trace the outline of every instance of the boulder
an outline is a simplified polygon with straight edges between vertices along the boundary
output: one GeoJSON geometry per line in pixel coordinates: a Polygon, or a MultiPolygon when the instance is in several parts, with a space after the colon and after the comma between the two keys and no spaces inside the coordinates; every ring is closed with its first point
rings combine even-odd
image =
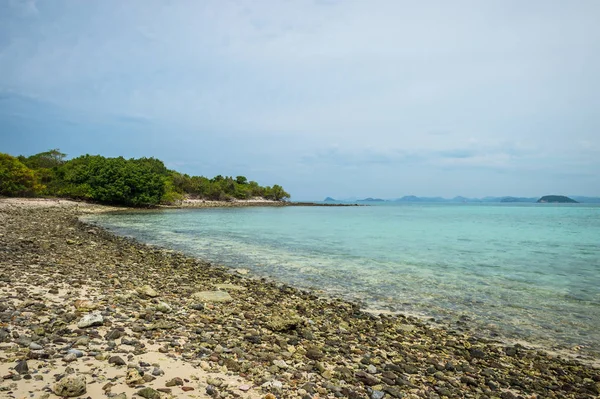
{"type": "Polygon", "coordinates": [[[53,388],[53,392],[58,396],[63,397],[75,397],[80,396],[86,393],[86,381],[85,376],[72,374],[64,377],[55,384],[53,388]]]}

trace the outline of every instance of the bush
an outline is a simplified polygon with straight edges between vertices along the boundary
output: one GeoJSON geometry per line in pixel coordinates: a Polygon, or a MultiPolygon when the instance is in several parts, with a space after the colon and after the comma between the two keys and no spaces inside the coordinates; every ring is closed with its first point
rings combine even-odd
{"type": "Polygon", "coordinates": [[[11,196],[33,196],[43,189],[43,186],[38,183],[35,173],[16,158],[7,154],[0,153],[0,195],[11,196]]]}

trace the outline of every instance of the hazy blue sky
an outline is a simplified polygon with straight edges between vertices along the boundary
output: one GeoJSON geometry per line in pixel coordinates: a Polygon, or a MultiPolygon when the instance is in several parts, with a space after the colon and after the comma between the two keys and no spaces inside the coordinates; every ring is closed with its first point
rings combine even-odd
{"type": "Polygon", "coordinates": [[[87,153],[126,157],[155,156],[179,171],[210,176],[243,174],[264,184],[280,183],[298,199],[358,196],[398,197],[409,194],[455,196],[571,194],[600,196],[600,1],[507,1],[382,1],[374,0],[258,1],[120,1],[0,0],[0,152],[31,154],[58,147],[72,157],[87,153]]]}

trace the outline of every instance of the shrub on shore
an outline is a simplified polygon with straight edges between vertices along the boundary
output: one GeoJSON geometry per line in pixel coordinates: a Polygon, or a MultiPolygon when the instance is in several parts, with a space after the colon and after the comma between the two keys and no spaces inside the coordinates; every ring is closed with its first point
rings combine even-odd
{"type": "Polygon", "coordinates": [[[43,188],[34,172],[16,158],[8,154],[0,153],[0,195],[9,196],[32,196],[41,191],[43,188]]]}
{"type": "Polygon", "coordinates": [[[66,154],[61,153],[57,148],[49,151],[27,157],[23,156],[16,158],[6,154],[0,154],[0,195],[15,196],[33,195],[62,197],[95,201],[101,203],[132,206],[152,206],[161,203],[173,203],[188,196],[211,200],[247,199],[254,197],[261,197],[278,201],[287,199],[291,196],[279,185],[262,187],[256,182],[247,180],[246,176],[229,177],[217,176],[211,179],[201,176],[191,176],[167,169],[162,161],[152,158],[126,159],[122,157],[108,158],[98,155],[86,155],[65,161],[66,154]]]}

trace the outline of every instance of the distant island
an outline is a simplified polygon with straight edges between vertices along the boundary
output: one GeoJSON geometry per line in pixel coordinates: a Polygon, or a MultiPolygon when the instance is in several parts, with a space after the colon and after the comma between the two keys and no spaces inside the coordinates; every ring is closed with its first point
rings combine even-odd
{"type": "Polygon", "coordinates": [[[327,202],[355,203],[360,202],[388,202],[411,203],[533,203],[591,203],[596,204],[600,203],[600,197],[573,196],[567,197],[568,196],[550,195],[541,197],[519,197],[509,196],[474,198],[470,198],[461,196],[457,196],[452,198],[434,197],[420,197],[413,195],[408,195],[399,198],[391,199],[385,199],[368,197],[363,199],[357,199],[356,197],[341,199],[335,199],[331,197],[327,197],[322,201],[327,202]]]}
{"type": "Polygon", "coordinates": [[[536,202],[539,203],[577,203],[579,202],[569,197],[558,195],[547,195],[542,197],[536,202]]]}

